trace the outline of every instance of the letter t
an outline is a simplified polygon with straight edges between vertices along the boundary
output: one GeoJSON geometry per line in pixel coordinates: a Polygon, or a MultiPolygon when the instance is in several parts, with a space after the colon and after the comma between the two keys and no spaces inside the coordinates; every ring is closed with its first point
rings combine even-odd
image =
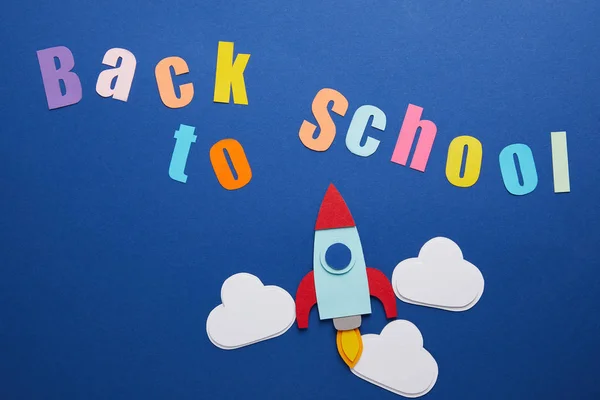
{"type": "Polygon", "coordinates": [[[176,141],[169,168],[169,176],[174,180],[184,183],[187,181],[187,176],[185,173],[185,169],[191,145],[191,144],[196,142],[197,135],[194,135],[195,127],[180,124],[179,130],[176,130],[174,137],[176,141]]]}

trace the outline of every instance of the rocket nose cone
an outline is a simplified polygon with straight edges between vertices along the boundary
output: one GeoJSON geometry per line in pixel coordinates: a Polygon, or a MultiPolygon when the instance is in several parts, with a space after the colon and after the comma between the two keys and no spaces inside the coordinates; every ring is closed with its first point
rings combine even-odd
{"type": "Polygon", "coordinates": [[[343,198],[337,189],[333,184],[330,184],[324,197],[316,220],[315,230],[335,229],[337,228],[354,227],[355,224],[351,214],[343,198]]]}

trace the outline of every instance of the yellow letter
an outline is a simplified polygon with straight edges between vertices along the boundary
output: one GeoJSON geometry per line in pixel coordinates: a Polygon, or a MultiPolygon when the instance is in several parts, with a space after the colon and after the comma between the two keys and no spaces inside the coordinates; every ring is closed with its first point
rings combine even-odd
{"type": "Polygon", "coordinates": [[[460,187],[469,187],[474,185],[477,181],[480,174],[482,158],[482,146],[479,140],[471,136],[458,136],[449,144],[446,168],[446,176],[449,182],[455,186],[460,187]],[[467,153],[463,175],[461,178],[460,173],[465,146],[467,149],[467,153]]]}
{"type": "Polygon", "coordinates": [[[246,91],[243,73],[250,58],[250,54],[239,54],[234,61],[233,58],[234,42],[219,42],[218,48],[215,83],[214,92],[214,102],[225,103],[230,103],[230,87],[233,92],[234,103],[239,104],[248,105],[248,101],[246,91]]]}

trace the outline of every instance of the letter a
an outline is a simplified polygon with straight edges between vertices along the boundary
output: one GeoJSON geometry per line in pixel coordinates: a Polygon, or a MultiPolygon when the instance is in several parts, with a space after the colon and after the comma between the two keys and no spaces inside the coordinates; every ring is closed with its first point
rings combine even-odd
{"type": "Polygon", "coordinates": [[[111,48],[105,54],[102,63],[112,67],[116,67],[119,59],[121,59],[121,65],[117,68],[104,70],[99,75],[96,86],[96,92],[103,97],[109,97],[126,102],[130,91],[136,68],[136,58],[130,51],[120,48],[111,48]],[[114,88],[110,86],[115,79],[114,88]]]}
{"type": "Polygon", "coordinates": [[[233,93],[234,104],[239,104],[248,105],[248,101],[243,74],[251,54],[238,54],[234,62],[233,58],[234,42],[219,42],[218,47],[214,93],[214,102],[225,103],[230,103],[230,88],[233,93]]]}

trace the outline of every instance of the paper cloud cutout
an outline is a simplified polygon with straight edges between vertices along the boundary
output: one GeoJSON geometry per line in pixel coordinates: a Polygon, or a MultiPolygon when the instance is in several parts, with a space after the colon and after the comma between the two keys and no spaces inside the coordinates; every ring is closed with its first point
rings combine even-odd
{"type": "Polygon", "coordinates": [[[208,316],[206,326],[208,337],[215,346],[227,350],[235,349],[282,335],[292,326],[295,320],[295,302],[288,292],[278,286],[264,286],[260,279],[253,275],[246,273],[238,273],[228,278],[223,284],[221,290],[222,304],[214,308],[208,316]]]}
{"type": "Polygon", "coordinates": [[[408,303],[438,308],[451,311],[465,311],[474,306],[482,296],[484,289],[484,278],[477,267],[464,259],[460,247],[450,239],[442,237],[436,237],[425,243],[421,249],[417,258],[406,259],[398,264],[394,270],[392,278],[392,284],[397,297],[401,300],[408,303]]]}
{"type": "Polygon", "coordinates": [[[363,352],[360,359],[352,371],[358,377],[394,393],[411,398],[423,396],[431,390],[435,384],[438,376],[438,367],[437,363],[431,354],[423,348],[423,338],[418,328],[410,322],[405,320],[396,320],[387,324],[380,335],[372,334],[363,335],[363,352]]]}

